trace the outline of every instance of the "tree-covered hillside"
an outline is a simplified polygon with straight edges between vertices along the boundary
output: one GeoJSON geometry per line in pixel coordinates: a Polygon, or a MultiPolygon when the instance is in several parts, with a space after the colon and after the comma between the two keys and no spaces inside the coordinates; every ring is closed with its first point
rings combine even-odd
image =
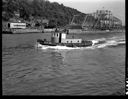
{"type": "Polygon", "coordinates": [[[56,2],[54,2],[52,3],[47,0],[3,0],[2,9],[2,20],[7,21],[11,18],[15,17],[14,16],[14,12],[19,11],[20,13],[20,17],[24,19],[25,20],[29,21],[33,18],[44,18],[49,20],[49,25],[53,26],[57,25],[58,26],[64,26],[68,24],[69,24],[69,21],[70,23],[73,17],[73,15],[82,15],[75,21],[81,22],[81,21],[85,15],[85,14],[82,13],[75,9],[68,7],[64,6],[63,4],[59,4],[56,2]]]}

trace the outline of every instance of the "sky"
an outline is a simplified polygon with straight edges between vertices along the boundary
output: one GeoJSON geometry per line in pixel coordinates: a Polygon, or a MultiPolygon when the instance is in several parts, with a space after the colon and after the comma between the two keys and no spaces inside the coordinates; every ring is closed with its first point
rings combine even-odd
{"type": "Polygon", "coordinates": [[[125,23],[125,0],[50,0],[48,1],[55,2],[59,2],[57,3],[62,4],[69,7],[76,9],[81,12],[86,13],[92,13],[96,11],[96,10],[100,10],[105,9],[103,10],[108,10],[112,11],[113,15],[122,20],[123,26],[125,23]]]}

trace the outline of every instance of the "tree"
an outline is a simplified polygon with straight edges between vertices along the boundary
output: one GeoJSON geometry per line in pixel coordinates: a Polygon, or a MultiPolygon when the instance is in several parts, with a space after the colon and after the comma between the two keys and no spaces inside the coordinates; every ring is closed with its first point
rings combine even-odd
{"type": "MultiPolygon", "coordinates": [[[[56,2],[54,2],[52,3],[47,0],[3,0],[3,2],[2,9],[3,7],[2,14],[2,19],[4,20],[8,20],[10,18],[14,17],[14,12],[18,10],[20,11],[20,15],[22,16],[19,16],[25,20],[29,20],[30,21],[32,16],[34,18],[40,17],[38,18],[44,18],[48,19],[50,23],[48,24],[52,26],[60,25],[58,26],[63,26],[70,23],[68,22],[72,19],[73,15],[79,14],[86,15],[80,12],[75,9],[69,7],[65,7],[63,4],[59,4],[56,2]]],[[[80,21],[82,17],[81,17],[76,20],[79,21],[80,21]]]]}

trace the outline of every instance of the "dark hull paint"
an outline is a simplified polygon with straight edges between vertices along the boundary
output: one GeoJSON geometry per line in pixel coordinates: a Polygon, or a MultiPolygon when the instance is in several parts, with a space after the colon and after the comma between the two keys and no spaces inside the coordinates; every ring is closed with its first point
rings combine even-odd
{"type": "Polygon", "coordinates": [[[60,45],[61,46],[74,47],[83,47],[92,46],[93,42],[92,44],[92,41],[84,41],[81,43],[53,43],[45,41],[39,39],[36,41],[42,45],[55,46],[60,45]]]}

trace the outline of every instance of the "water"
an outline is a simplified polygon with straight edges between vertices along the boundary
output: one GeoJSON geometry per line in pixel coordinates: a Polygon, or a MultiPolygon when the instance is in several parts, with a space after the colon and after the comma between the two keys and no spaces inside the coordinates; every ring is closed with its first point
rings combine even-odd
{"type": "Polygon", "coordinates": [[[85,48],[76,48],[72,49],[64,47],[51,48],[47,47],[41,47],[37,48],[36,39],[48,37],[46,38],[50,39],[48,34],[42,34],[27,34],[13,35],[9,34],[3,35],[2,42],[2,87],[4,95],[124,95],[125,93],[125,36],[123,33],[103,34],[99,34],[77,35],[77,37],[81,37],[85,39],[94,40],[92,41],[97,42],[101,40],[105,40],[105,43],[101,44],[95,44],[91,47],[85,48]]]}

